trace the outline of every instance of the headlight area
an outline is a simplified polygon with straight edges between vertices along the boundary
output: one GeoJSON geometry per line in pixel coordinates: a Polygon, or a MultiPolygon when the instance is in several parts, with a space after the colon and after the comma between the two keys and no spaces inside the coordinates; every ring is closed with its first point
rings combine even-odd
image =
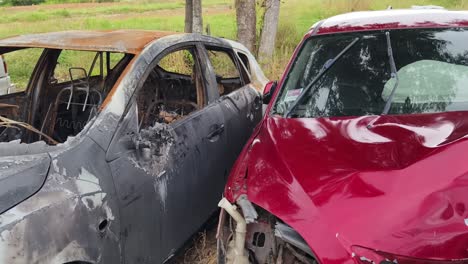
{"type": "Polygon", "coordinates": [[[403,264],[457,264],[468,263],[468,260],[439,260],[419,259],[402,256],[392,254],[363,247],[359,246],[352,246],[352,255],[356,263],[363,264],[396,264],[394,263],[403,264]]]}
{"type": "Polygon", "coordinates": [[[220,201],[219,205],[222,209],[220,214],[217,236],[218,244],[218,264],[268,264],[272,263],[293,264],[314,264],[318,263],[315,258],[312,251],[302,237],[293,229],[271,214],[261,208],[255,206],[248,200],[246,195],[241,195],[237,200],[235,205],[231,204],[228,200],[224,198],[220,201]]]}

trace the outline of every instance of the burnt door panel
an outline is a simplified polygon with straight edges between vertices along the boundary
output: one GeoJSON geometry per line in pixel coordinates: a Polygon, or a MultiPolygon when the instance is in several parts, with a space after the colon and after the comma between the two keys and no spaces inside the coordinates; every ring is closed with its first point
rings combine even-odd
{"type": "Polygon", "coordinates": [[[225,152],[226,138],[223,115],[218,105],[210,105],[179,122],[173,125],[174,133],[174,146],[172,166],[161,177],[158,191],[160,196],[164,198],[161,208],[164,213],[161,220],[162,228],[162,239],[165,252],[169,255],[183,245],[208,219],[217,209],[217,202],[221,196],[224,185],[224,175],[226,171],[226,164],[223,156],[225,152]]]}
{"type": "Polygon", "coordinates": [[[232,165],[256,126],[261,118],[261,107],[260,96],[258,92],[248,86],[245,86],[221,98],[220,105],[225,118],[228,141],[227,150],[229,154],[229,164],[232,165]]]}
{"type": "Polygon", "coordinates": [[[136,151],[135,137],[138,133],[138,124],[136,104],[135,104],[127,114],[117,131],[110,146],[107,157],[111,169],[119,202],[121,223],[121,232],[120,237],[122,252],[125,263],[159,263],[163,258],[162,251],[160,247],[161,241],[160,237],[161,229],[161,201],[155,191],[157,184],[156,177],[151,174],[140,154],[141,149],[136,151]]]}
{"type": "Polygon", "coordinates": [[[217,85],[217,92],[220,96],[219,103],[225,119],[225,128],[228,139],[228,144],[225,154],[229,170],[240,152],[243,146],[251,134],[254,128],[261,118],[261,111],[260,94],[248,84],[250,76],[241,67],[241,65],[231,48],[213,45],[206,45],[207,54],[211,70],[217,85]]]}
{"type": "MultiPolygon", "coordinates": [[[[111,148],[119,157],[110,163],[120,203],[121,226],[124,257],[127,263],[161,263],[169,257],[187,241],[208,218],[216,207],[216,203],[222,190],[223,184],[212,180],[212,176],[208,172],[210,165],[202,161],[201,157],[206,157],[207,153],[211,148],[218,149],[218,144],[223,144],[225,139],[222,134],[212,137],[212,141],[208,146],[205,137],[212,132],[210,128],[217,124],[222,125],[223,121],[221,111],[213,111],[211,107],[207,107],[178,122],[170,125],[157,123],[152,127],[142,129],[136,139],[125,139],[126,135],[132,133],[117,133],[124,135],[121,140],[115,140],[123,146],[111,148]],[[125,151],[125,146],[129,146],[129,141],[135,142],[135,150],[125,151]],[[214,198],[214,190],[216,186],[219,190],[219,194],[214,198]]],[[[133,110],[134,122],[129,121],[128,127],[136,127],[138,123],[136,116],[137,110],[133,110]]]]}
{"type": "Polygon", "coordinates": [[[150,176],[140,170],[130,156],[124,156],[110,163],[117,191],[119,195],[121,223],[121,240],[125,263],[159,263],[163,257],[160,248],[161,241],[159,236],[161,227],[160,222],[161,211],[159,211],[161,201],[158,201],[155,191],[156,181],[150,176]]]}
{"type": "Polygon", "coordinates": [[[224,116],[220,106],[216,103],[205,105],[214,99],[209,96],[217,87],[206,80],[203,58],[194,45],[185,46],[181,45],[155,59],[151,65],[146,80],[136,92],[135,107],[128,113],[134,117],[124,118],[123,123],[128,123],[128,131],[118,132],[110,147],[113,153],[108,155],[120,201],[122,221],[122,238],[126,263],[161,263],[169,257],[187,241],[215,211],[224,186],[225,163],[226,139],[224,116]],[[175,101],[195,105],[195,110],[189,112],[178,109],[169,103],[175,101]],[[172,68],[174,59],[184,64],[192,63],[186,67],[172,68]],[[166,118],[169,112],[177,117],[170,120],[166,118]],[[161,74],[160,68],[172,71],[161,74]],[[191,55],[193,59],[186,60],[191,55]]]}

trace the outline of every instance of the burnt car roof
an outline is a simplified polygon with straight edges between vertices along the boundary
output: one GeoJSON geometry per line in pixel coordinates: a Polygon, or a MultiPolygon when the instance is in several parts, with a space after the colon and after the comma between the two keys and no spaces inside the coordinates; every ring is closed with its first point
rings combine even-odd
{"type": "Polygon", "coordinates": [[[84,50],[93,51],[107,51],[137,54],[143,50],[146,45],[153,41],[166,36],[172,35],[183,34],[174,32],[137,30],[115,30],[111,31],[68,31],[23,35],[2,39],[0,41],[0,47],[30,47],[60,49],[84,50]]]}
{"type": "Polygon", "coordinates": [[[324,20],[315,24],[309,33],[324,34],[340,33],[356,31],[364,31],[388,29],[417,28],[457,27],[468,27],[468,11],[450,11],[443,9],[409,9],[407,10],[395,10],[373,11],[354,12],[335,16],[324,20]]]}

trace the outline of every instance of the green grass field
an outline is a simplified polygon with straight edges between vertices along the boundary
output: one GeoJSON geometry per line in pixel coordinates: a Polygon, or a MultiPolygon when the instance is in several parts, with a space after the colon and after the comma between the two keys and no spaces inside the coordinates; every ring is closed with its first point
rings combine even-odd
{"type": "MultiPolygon", "coordinates": [[[[128,1],[123,0],[116,3],[90,4],[76,4],[54,5],[46,4],[30,7],[0,7],[0,38],[19,34],[80,29],[90,30],[95,29],[145,29],[177,31],[182,32],[184,25],[184,0],[144,0],[128,1]]],[[[461,9],[468,8],[468,0],[416,0],[412,1],[400,0],[285,0],[281,5],[280,23],[276,53],[272,62],[265,63],[264,70],[271,79],[279,77],[295,46],[311,25],[321,19],[340,13],[359,10],[372,10],[385,9],[389,4],[396,8],[405,8],[414,5],[425,5],[430,4],[441,5],[451,9],[461,9]]],[[[235,39],[236,31],[234,0],[203,0],[205,25],[209,24],[213,35],[228,38],[235,39]]],[[[48,3],[59,3],[65,0],[49,0],[48,3]]]]}

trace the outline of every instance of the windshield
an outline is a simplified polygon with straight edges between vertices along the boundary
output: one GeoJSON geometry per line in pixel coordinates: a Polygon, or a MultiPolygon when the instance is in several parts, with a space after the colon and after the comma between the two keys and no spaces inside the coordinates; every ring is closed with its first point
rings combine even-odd
{"type": "Polygon", "coordinates": [[[286,78],[285,82],[273,109],[274,114],[284,115],[290,109],[289,117],[318,117],[380,115],[383,111],[397,80],[392,77],[386,34],[388,32],[399,82],[391,99],[388,114],[410,114],[468,110],[468,47],[465,43],[468,39],[468,30],[457,28],[453,29],[411,29],[354,33],[312,37],[305,42],[286,78]],[[334,58],[356,38],[360,38],[349,50],[334,63],[332,67],[316,81],[314,81],[327,61],[334,58]],[[311,82],[314,83],[300,101],[295,102],[311,82]],[[290,107],[296,102],[296,107],[290,107]]]}

